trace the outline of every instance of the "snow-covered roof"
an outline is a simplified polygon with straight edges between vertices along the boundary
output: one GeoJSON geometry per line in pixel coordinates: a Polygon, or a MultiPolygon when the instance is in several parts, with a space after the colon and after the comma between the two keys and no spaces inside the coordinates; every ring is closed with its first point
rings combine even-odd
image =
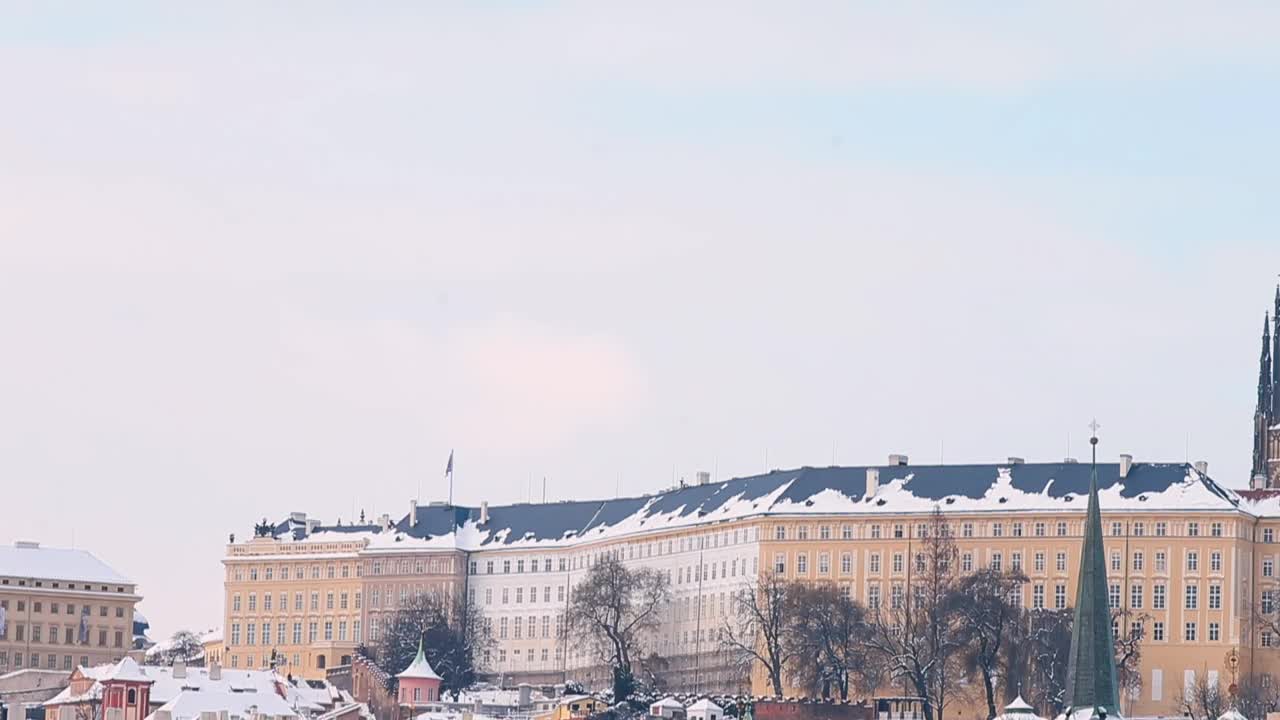
{"type": "Polygon", "coordinates": [[[672,709],[678,709],[683,710],[685,706],[672,696],[667,697],[662,699],[651,704],[651,707],[660,707],[672,709]]]}
{"type": "Polygon", "coordinates": [[[274,693],[267,694],[230,692],[218,690],[183,691],[175,698],[163,704],[146,717],[150,720],[154,720],[157,711],[168,711],[173,720],[198,720],[203,712],[228,712],[231,718],[247,718],[254,713],[277,717],[298,717],[298,712],[282,698],[274,693]]]}
{"type": "MultiPolygon", "coordinates": [[[[314,527],[307,540],[363,539],[367,553],[433,549],[483,549],[556,547],[751,517],[839,514],[867,516],[931,512],[936,506],[946,512],[982,513],[1012,511],[1085,512],[1091,465],[1081,462],[1044,463],[807,467],[671,489],[647,496],[601,500],[489,506],[485,523],[478,508],[438,505],[417,506],[412,520],[407,516],[386,531],[371,525],[314,527]],[[879,474],[874,494],[866,496],[868,469],[879,474]]],[[[1097,465],[1103,511],[1242,511],[1280,516],[1280,494],[1272,502],[1248,501],[1185,463],[1132,463],[1122,479],[1118,462],[1097,465]]],[[[281,522],[276,539],[298,541],[305,529],[281,522]]]]}
{"type": "Polygon", "coordinates": [[[397,678],[441,680],[440,676],[436,674],[425,656],[423,645],[420,638],[417,654],[412,663],[403,671],[396,676],[397,678]]]}
{"type": "Polygon", "coordinates": [[[688,706],[687,710],[690,714],[697,713],[703,713],[712,712],[723,713],[723,708],[714,702],[707,698],[703,698],[688,706]]]}
{"type": "Polygon", "coordinates": [[[1011,702],[1003,708],[1003,712],[993,720],[1043,720],[1037,716],[1033,707],[1026,703],[1024,699],[1019,695],[1011,702]]]}
{"type": "Polygon", "coordinates": [[[1236,709],[1229,709],[1217,718],[1220,720],[1247,720],[1246,716],[1245,716],[1236,709]]]}
{"type": "Polygon", "coordinates": [[[130,657],[126,656],[110,667],[105,674],[97,679],[101,681],[118,681],[152,683],[155,681],[145,673],[135,660],[130,657]]]}
{"type": "MultiPolygon", "coordinates": [[[[264,670],[220,669],[221,677],[217,680],[210,679],[208,667],[187,667],[183,678],[174,678],[172,667],[149,665],[136,666],[141,674],[152,682],[150,696],[153,706],[175,699],[185,689],[197,690],[203,692],[236,692],[253,696],[272,695],[278,697],[277,683],[285,683],[276,672],[264,670]]],[[[80,668],[81,675],[98,681],[105,680],[116,665],[107,664],[80,668]]],[[[77,698],[70,693],[70,688],[66,688],[45,704],[53,705],[76,702],[77,698]]],[[[314,695],[300,691],[294,694],[309,701],[314,695]]]]}
{"type": "Polygon", "coordinates": [[[0,546],[0,576],[19,577],[120,585],[133,583],[116,571],[85,550],[44,547],[34,542],[17,542],[10,546],[0,546]]]}

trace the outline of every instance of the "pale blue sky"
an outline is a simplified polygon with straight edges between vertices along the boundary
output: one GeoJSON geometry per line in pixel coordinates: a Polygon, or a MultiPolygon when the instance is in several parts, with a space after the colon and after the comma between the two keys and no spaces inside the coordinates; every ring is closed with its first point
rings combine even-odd
{"type": "Polygon", "coordinates": [[[1207,459],[1216,478],[1239,487],[1247,476],[1259,330],[1280,268],[1277,8],[1271,3],[1072,3],[1069,10],[946,3],[515,3],[455,4],[227,3],[196,9],[161,3],[99,9],[34,1],[0,7],[0,475],[6,483],[1,536],[86,547],[140,582],[159,634],[220,620],[220,559],[227,534],[294,509],[349,520],[353,508],[404,515],[421,478],[424,500],[441,497],[444,460],[456,448],[459,501],[517,501],[546,475],[552,499],[650,491],[702,469],[735,475],[802,464],[878,462],[894,451],[921,461],[1055,460],[1082,453],[1086,422],[1100,417],[1105,458],[1129,451],[1140,460],[1207,459]]]}

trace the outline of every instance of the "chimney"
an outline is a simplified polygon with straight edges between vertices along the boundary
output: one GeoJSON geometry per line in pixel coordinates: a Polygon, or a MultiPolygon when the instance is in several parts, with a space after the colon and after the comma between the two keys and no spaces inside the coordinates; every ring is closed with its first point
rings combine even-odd
{"type": "Polygon", "coordinates": [[[304,512],[299,512],[295,511],[290,513],[290,520],[295,523],[301,524],[305,524],[308,515],[304,512]]]}
{"type": "Polygon", "coordinates": [[[416,527],[416,518],[418,505],[417,500],[410,500],[409,527],[416,527]]]}
{"type": "Polygon", "coordinates": [[[1257,490],[1266,488],[1267,477],[1263,474],[1259,473],[1253,476],[1251,483],[1251,489],[1257,490]]]}
{"type": "Polygon", "coordinates": [[[306,535],[311,535],[315,530],[319,523],[318,519],[312,518],[308,518],[305,523],[305,531],[306,535]]]}
{"type": "Polygon", "coordinates": [[[879,470],[876,468],[866,468],[866,490],[863,498],[868,498],[873,496],[877,493],[879,485],[879,470]]]}
{"type": "Polygon", "coordinates": [[[1016,456],[1009,456],[1007,459],[1007,464],[1012,465],[1020,465],[1025,463],[1025,458],[1016,456]]]}
{"type": "Polygon", "coordinates": [[[183,679],[187,677],[186,664],[184,660],[176,660],[172,666],[172,677],[175,679],[183,679]]]}
{"type": "Polygon", "coordinates": [[[1194,467],[1197,472],[1198,473],[1203,476],[1207,476],[1208,465],[1207,461],[1202,460],[1194,462],[1194,467]]]}
{"type": "Polygon", "coordinates": [[[1119,475],[1121,479],[1126,478],[1132,468],[1133,460],[1133,456],[1130,454],[1120,454],[1119,475]]]}
{"type": "Polygon", "coordinates": [[[488,523],[489,519],[489,509],[487,501],[482,501],[480,505],[480,517],[479,524],[483,525],[488,523]]]}
{"type": "Polygon", "coordinates": [[[215,661],[209,665],[208,672],[208,678],[213,681],[217,681],[221,680],[221,667],[219,663],[215,661]]]}
{"type": "Polygon", "coordinates": [[[706,471],[697,471],[696,476],[698,486],[699,485],[706,485],[710,483],[710,473],[706,471]]]}
{"type": "Polygon", "coordinates": [[[888,464],[891,466],[904,466],[908,465],[908,456],[904,454],[890,454],[888,458],[888,464]]]}
{"type": "Polygon", "coordinates": [[[391,527],[391,523],[389,514],[385,513],[382,513],[379,519],[380,528],[384,531],[388,531],[391,527]]]}

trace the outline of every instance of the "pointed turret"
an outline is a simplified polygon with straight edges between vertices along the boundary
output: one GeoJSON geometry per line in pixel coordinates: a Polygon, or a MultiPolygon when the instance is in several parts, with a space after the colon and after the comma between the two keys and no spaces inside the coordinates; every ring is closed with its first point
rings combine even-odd
{"type": "MultiPolygon", "coordinates": [[[[1274,329],[1272,340],[1274,344],[1271,353],[1272,372],[1271,383],[1271,404],[1268,422],[1273,426],[1280,423],[1280,329],[1274,329]]],[[[1280,285],[1277,285],[1274,309],[1272,316],[1280,324],[1280,285]]]]}
{"type": "Polygon", "coordinates": [[[1100,514],[1096,458],[1097,435],[1090,438],[1093,449],[1093,466],[1091,474],[1084,537],[1081,554],[1073,625],[1067,672],[1068,709],[1066,715],[1070,720],[1082,720],[1094,717],[1120,718],[1110,610],[1108,604],[1107,571],[1100,514]]]}
{"type": "MultiPolygon", "coordinates": [[[[1270,315],[1264,315],[1264,328],[1263,328],[1258,387],[1258,398],[1257,413],[1265,417],[1273,416],[1274,387],[1273,370],[1272,341],[1270,334],[1270,315]]],[[[1280,338],[1279,331],[1276,338],[1280,338]]],[[[1280,367],[1279,363],[1274,367],[1280,367]]]]}

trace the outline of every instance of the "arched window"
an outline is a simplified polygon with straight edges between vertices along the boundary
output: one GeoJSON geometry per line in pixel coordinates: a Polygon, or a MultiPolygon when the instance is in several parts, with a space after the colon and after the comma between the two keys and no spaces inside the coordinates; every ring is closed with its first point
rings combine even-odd
{"type": "Polygon", "coordinates": [[[136,692],[137,694],[136,688],[129,688],[127,692],[127,705],[135,705],[137,701],[136,692]]]}

